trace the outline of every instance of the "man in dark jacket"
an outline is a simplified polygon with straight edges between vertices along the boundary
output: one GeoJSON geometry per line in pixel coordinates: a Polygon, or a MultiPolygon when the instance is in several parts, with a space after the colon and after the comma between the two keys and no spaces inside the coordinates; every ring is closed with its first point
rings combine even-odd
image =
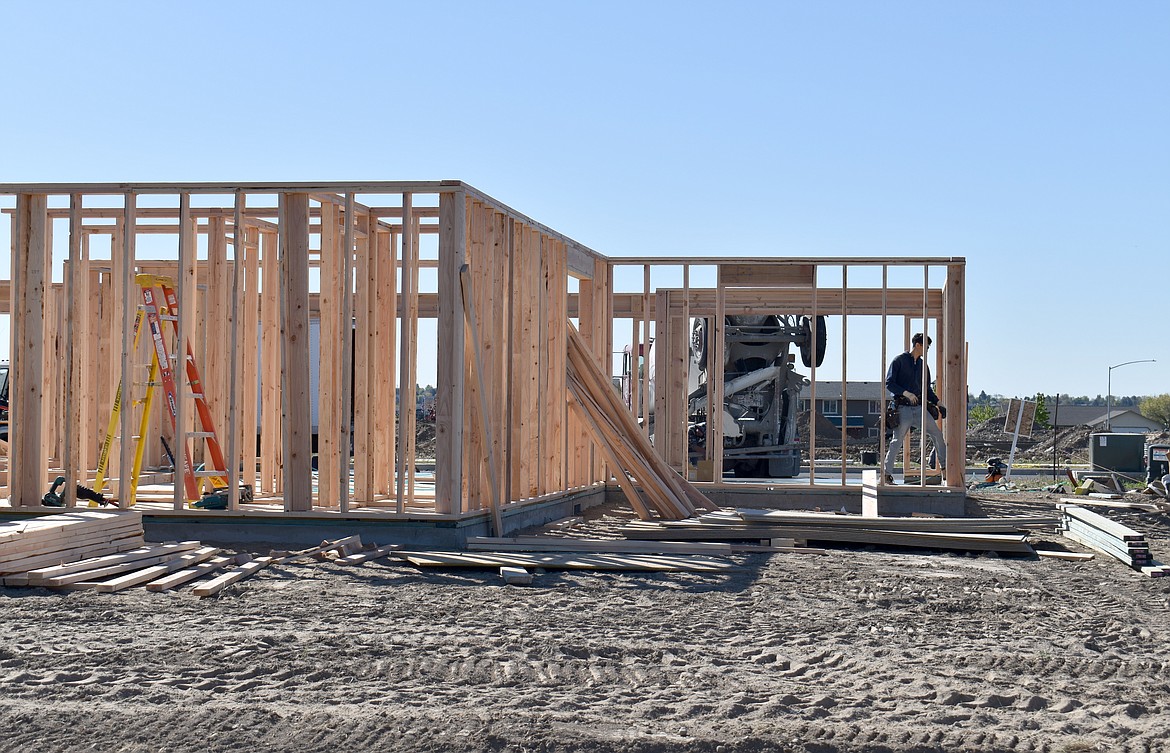
{"type": "Polygon", "coordinates": [[[912,350],[899,355],[891,363],[886,376],[886,387],[897,406],[898,420],[884,460],[884,483],[893,484],[894,460],[901,455],[902,444],[911,427],[922,429],[922,411],[921,404],[925,386],[928,412],[925,429],[934,444],[940,466],[946,468],[946,447],[942,433],[934,418],[945,417],[946,411],[931,386],[930,373],[923,357],[932,341],[919,332],[912,337],[912,350]]]}

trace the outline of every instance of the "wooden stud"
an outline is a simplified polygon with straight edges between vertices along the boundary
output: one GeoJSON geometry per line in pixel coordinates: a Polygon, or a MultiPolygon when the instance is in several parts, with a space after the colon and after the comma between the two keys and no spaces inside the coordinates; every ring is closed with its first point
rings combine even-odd
{"type": "Polygon", "coordinates": [[[355,238],[354,195],[348,192],[345,199],[343,245],[339,269],[341,286],[341,322],[340,333],[341,339],[340,440],[338,448],[338,459],[339,507],[341,512],[348,512],[350,507],[350,477],[351,409],[353,402],[351,379],[353,375],[353,346],[354,338],[353,315],[353,259],[355,238]]]}
{"type": "Polygon", "coordinates": [[[282,406],[284,433],[284,498],[286,511],[308,511],[312,510],[311,465],[311,425],[309,389],[309,342],[308,281],[309,231],[308,195],[303,193],[281,194],[282,206],[280,252],[283,302],[282,333],[282,406]]]}
{"type": "MultiPolygon", "coordinates": [[[[182,192],[179,199],[178,272],[176,295],[179,307],[177,327],[178,335],[175,352],[185,363],[187,343],[191,342],[194,332],[197,264],[196,231],[191,214],[190,195],[182,192]]],[[[176,371],[178,399],[176,405],[176,422],[172,445],[177,462],[181,465],[180,454],[187,441],[186,433],[193,424],[193,413],[189,399],[192,390],[183,365],[177,363],[176,371]]],[[[181,467],[174,469],[173,510],[183,510],[186,501],[181,467]]]]}
{"type": "Polygon", "coordinates": [[[436,511],[442,513],[457,513],[462,511],[463,426],[460,419],[463,415],[464,385],[465,368],[463,362],[464,344],[463,307],[459,292],[459,270],[466,261],[466,193],[440,195],[440,219],[438,292],[439,296],[436,443],[436,511]]]}
{"type": "Polygon", "coordinates": [[[967,390],[965,347],[965,267],[961,264],[952,264],[947,267],[945,291],[945,314],[943,320],[946,334],[945,338],[944,367],[946,394],[942,396],[944,404],[953,410],[955,419],[945,421],[945,437],[948,449],[948,463],[945,482],[950,487],[962,486],[964,481],[966,450],[966,435],[964,422],[967,390]]]}
{"type": "Polygon", "coordinates": [[[123,408],[121,412],[118,498],[120,507],[128,507],[132,497],[130,476],[133,459],[132,423],[134,395],[133,348],[133,324],[138,296],[133,294],[138,289],[134,284],[136,235],[135,230],[136,195],[132,192],[125,192],[124,199],[123,229],[121,255],[121,320],[118,331],[121,335],[120,381],[122,388],[123,408]]]}
{"type": "Polygon", "coordinates": [[[341,282],[340,264],[341,242],[337,237],[338,207],[330,203],[323,203],[320,208],[322,217],[320,239],[319,354],[317,409],[318,504],[327,507],[336,506],[340,494],[339,487],[338,437],[340,432],[340,416],[336,408],[340,384],[339,366],[341,358],[341,307],[339,297],[341,282]]]}
{"type": "Polygon", "coordinates": [[[261,232],[261,319],[262,323],[261,338],[262,358],[261,381],[261,474],[259,489],[266,494],[278,494],[283,487],[282,460],[283,445],[282,441],[281,374],[282,331],[281,326],[281,269],[278,256],[278,237],[276,233],[261,232]]]}
{"type": "Polygon", "coordinates": [[[20,280],[14,287],[13,311],[13,357],[11,361],[10,426],[19,426],[21,430],[10,433],[9,456],[9,472],[13,506],[35,506],[40,504],[46,473],[42,433],[44,423],[43,382],[43,339],[44,313],[43,302],[47,271],[44,266],[46,252],[47,196],[38,194],[20,194],[17,198],[16,219],[14,233],[16,246],[13,258],[13,280],[20,280]]]}

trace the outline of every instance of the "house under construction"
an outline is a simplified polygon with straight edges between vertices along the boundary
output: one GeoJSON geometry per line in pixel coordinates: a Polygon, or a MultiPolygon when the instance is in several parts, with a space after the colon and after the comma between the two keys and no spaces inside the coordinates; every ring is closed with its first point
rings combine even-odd
{"type": "MultiPolygon", "coordinates": [[[[613,443],[642,447],[682,480],[692,474],[687,369],[694,319],[706,318],[713,362],[721,363],[725,317],[773,313],[839,319],[839,379],[879,380],[889,359],[907,347],[911,330],[931,332],[935,389],[947,405],[966,405],[963,258],[607,257],[460,181],[300,183],[0,184],[0,208],[10,222],[11,276],[0,291],[11,318],[11,434],[1,494],[17,509],[38,511],[52,479],[63,475],[62,503],[76,506],[75,480],[130,505],[128,478],[137,482],[137,507],[154,515],[227,519],[357,519],[494,528],[499,534],[571,506],[588,506],[611,492],[646,496],[646,474],[633,471],[613,443]],[[630,370],[628,423],[600,426],[575,387],[584,378],[569,363],[574,344],[609,382],[614,352],[630,342],[636,355],[653,340],[654,367],[630,370]],[[421,360],[435,365],[437,433],[433,477],[416,465],[414,392],[421,360]],[[880,354],[864,364],[848,360],[850,330],[880,344],[880,354]],[[220,487],[226,510],[207,510],[192,506],[213,485],[220,487]],[[648,432],[654,413],[654,444],[635,442],[628,432],[648,432]],[[310,349],[310,321],[319,322],[319,347],[310,349]],[[318,358],[316,394],[311,394],[310,374],[318,358]]],[[[730,483],[716,473],[696,487],[719,502],[766,493],[829,509],[860,490],[842,462],[829,472],[817,463],[791,482],[730,483]]],[[[921,500],[963,500],[963,463],[953,463],[940,486],[898,489],[921,500]]],[[[711,468],[724,468],[722,425],[712,420],[702,450],[711,468]]],[[[964,411],[943,427],[953,457],[964,458],[964,411]]],[[[849,449],[848,431],[829,448],[807,427],[808,457],[849,449]]],[[[711,381],[710,405],[722,405],[722,380],[711,381]]],[[[809,389],[816,402],[816,363],[812,364],[809,389]]]]}

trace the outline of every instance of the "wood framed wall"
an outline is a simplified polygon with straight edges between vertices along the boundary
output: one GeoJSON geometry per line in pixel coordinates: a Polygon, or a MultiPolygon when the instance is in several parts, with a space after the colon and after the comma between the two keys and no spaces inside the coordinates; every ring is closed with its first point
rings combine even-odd
{"type": "MultiPolygon", "coordinates": [[[[257,502],[278,504],[287,512],[368,508],[403,515],[477,515],[493,505],[540,499],[611,480],[604,456],[567,403],[565,354],[569,326],[577,327],[598,365],[610,370],[615,341],[658,342],[654,385],[647,369],[632,390],[655,398],[632,403],[654,411],[668,429],[656,435],[657,450],[680,474],[687,471],[686,375],[691,317],[771,311],[924,318],[936,326],[939,381],[950,404],[965,403],[963,259],[863,259],[607,258],[464,183],[446,182],[0,185],[12,231],[11,281],[0,292],[13,316],[13,421],[29,428],[15,433],[10,460],[20,473],[7,481],[14,505],[37,505],[53,475],[91,481],[117,386],[126,384],[131,404],[142,389],[136,372],[149,356],[145,343],[132,347],[132,321],[140,298],[135,273],[173,276],[181,305],[176,325],[193,347],[219,437],[240,482],[252,485],[257,502]],[[820,288],[814,283],[817,268],[874,265],[944,268],[934,287],[820,288]],[[414,398],[421,357],[434,364],[438,394],[436,469],[433,480],[414,467],[414,398]],[[312,395],[309,376],[311,321],[320,324],[320,380],[312,395]],[[682,270],[682,287],[651,289],[651,272],[662,264],[682,270]],[[614,293],[615,269],[633,267],[641,285],[631,293],[614,293]],[[715,284],[694,284],[690,270],[704,265],[718,270],[715,284]],[[420,342],[420,321],[434,319],[434,341],[420,342]],[[615,335],[613,323],[629,319],[632,328],[615,335]],[[317,404],[316,453],[310,405],[317,404]],[[396,412],[395,390],[406,409],[396,412]]],[[[160,441],[146,445],[146,467],[157,474],[171,470],[160,441]]],[[[115,444],[108,475],[126,477],[130,451],[115,444]]],[[[184,436],[196,428],[189,389],[178,410],[184,436]]],[[[149,433],[179,444],[162,413],[152,416],[149,433]]],[[[955,453],[965,437],[959,421],[945,427],[955,453]]],[[[131,434],[132,411],[124,411],[121,432],[131,434]]],[[[188,502],[178,491],[166,499],[177,508],[188,502]]],[[[719,461],[721,442],[711,442],[713,460],[719,461]]]]}

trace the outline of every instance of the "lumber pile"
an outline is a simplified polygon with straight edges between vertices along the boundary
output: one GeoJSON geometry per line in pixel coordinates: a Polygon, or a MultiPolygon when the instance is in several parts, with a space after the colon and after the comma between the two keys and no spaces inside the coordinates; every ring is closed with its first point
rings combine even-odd
{"type": "Polygon", "coordinates": [[[594,439],[605,453],[620,487],[641,520],[667,519],[676,520],[692,517],[698,510],[716,510],[716,506],[660,458],[644,433],[626,407],[609,379],[593,360],[576,328],[570,322],[567,329],[567,383],[572,399],[570,403],[594,439]]]}
{"type": "Polygon", "coordinates": [[[21,521],[0,524],[0,576],[19,574],[38,568],[57,565],[134,549],[144,544],[141,514],[133,511],[71,511],[21,521]]]}
{"type": "Polygon", "coordinates": [[[658,572],[690,572],[713,573],[727,572],[741,569],[735,563],[721,559],[690,555],[666,555],[558,552],[460,552],[428,551],[424,552],[400,551],[391,555],[420,567],[459,567],[496,569],[501,567],[559,569],[658,572]]]}
{"type": "Polygon", "coordinates": [[[1114,558],[1149,577],[1170,577],[1170,567],[1154,560],[1144,534],[1076,504],[1059,504],[1058,508],[1062,514],[1062,532],[1064,536],[1078,543],[1114,558]]]}
{"type": "Polygon", "coordinates": [[[922,518],[872,517],[818,513],[746,510],[722,510],[684,521],[635,522],[623,527],[622,532],[628,539],[680,541],[771,541],[785,538],[797,541],[819,541],[903,547],[1030,554],[1034,553],[1021,528],[1040,525],[1056,526],[1056,518],[922,518]]]}
{"type": "Polygon", "coordinates": [[[195,588],[196,595],[210,595],[258,570],[273,558],[260,558],[264,564],[248,567],[249,555],[223,556],[220,549],[193,541],[152,544],[144,541],[141,513],[134,511],[70,511],[19,522],[0,524],[0,583],[8,587],[40,587],[63,591],[92,590],[101,593],[113,593],[141,585],[150,591],[165,591],[226,569],[230,575],[195,588]]]}

